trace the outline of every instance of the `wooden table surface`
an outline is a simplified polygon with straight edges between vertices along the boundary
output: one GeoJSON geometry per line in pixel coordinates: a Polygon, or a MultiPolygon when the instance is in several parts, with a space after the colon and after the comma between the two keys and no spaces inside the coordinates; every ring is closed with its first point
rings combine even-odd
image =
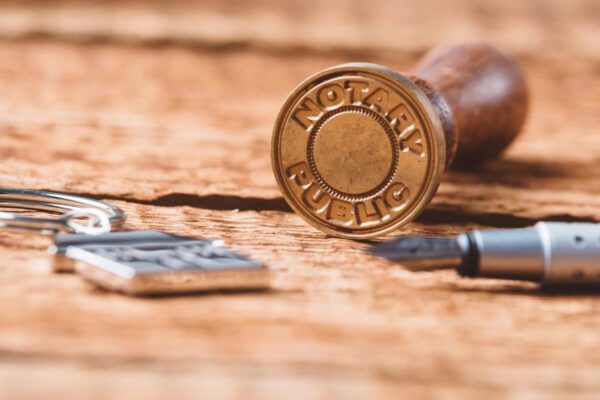
{"type": "Polygon", "coordinates": [[[291,212],[277,189],[270,167],[270,132],[282,101],[298,82],[319,69],[342,62],[364,60],[406,70],[430,47],[443,41],[486,40],[518,57],[528,75],[533,104],[524,133],[502,158],[476,171],[449,172],[429,210],[398,234],[422,233],[446,235],[473,228],[527,227],[539,220],[600,221],[600,4],[595,0],[445,2],[441,0],[399,3],[392,0],[278,2],[274,0],[218,2],[161,2],[5,1],[0,6],[0,177],[3,186],[67,191],[110,201],[127,210],[130,229],[158,229],[185,235],[223,238],[229,246],[268,264],[273,271],[272,291],[264,293],[224,294],[140,299],[99,291],[73,275],[50,273],[44,239],[3,233],[0,237],[0,399],[75,399],[322,398],[491,398],[597,398],[600,393],[600,297],[595,293],[544,293],[531,284],[505,281],[460,279],[450,272],[414,273],[365,255],[366,243],[330,238],[313,229],[291,212]]]}

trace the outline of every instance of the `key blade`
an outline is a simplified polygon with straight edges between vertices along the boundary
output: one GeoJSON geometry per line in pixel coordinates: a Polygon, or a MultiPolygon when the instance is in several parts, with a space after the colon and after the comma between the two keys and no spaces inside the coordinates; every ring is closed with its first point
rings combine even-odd
{"type": "Polygon", "coordinates": [[[75,260],[76,272],[85,279],[105,289],[141,296],[163,294],[206,292],[216,290],[263,290],[269,288],[270,274],[268,268],[262,264],[218,245],[214,241],[176,236],[176,240],[140,241],[130,242],[90,244],[83,246],[70,246],[66,252],[67,257],[75,260]]]}
{"type": "Polygon", "coordinates": [[[82,247],[83,246],[103,244],[122,244],[126,243],[131,244],[147,242],[175,242],[180,241],[182,237],[158,231],[129,231],[127,232],[114,232],[98,235],[74,234],[70,233],[62,234],[58,234],[54,236],[54,244],[48,248],[48,252],[54,256],[52,264],[52,268],[54,272],[74,272],[75,266],[74,261],[66,256],[66,252],[69,247],[76,246],[82,247]]]}
{"type": "Polygon", "coordinates": [[[426,237],[412,236],[398,238],[378,245],[369,249],[370,253],[388,260],[401,263],[409,269],[417,271],[422,271],[454,268],[458,266],[462,263],[462,250],[456,238],[426,237]]]}

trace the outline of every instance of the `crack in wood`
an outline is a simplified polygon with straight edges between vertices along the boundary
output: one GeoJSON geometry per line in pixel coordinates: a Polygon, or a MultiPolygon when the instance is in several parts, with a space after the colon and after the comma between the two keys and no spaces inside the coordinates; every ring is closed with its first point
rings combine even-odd
{"type": "MultiPolygon", "coordinates": [[[[282,197],[272,198],[248,197],[243,196],[214,194],[202,195],[174,192],[151,199],[141,199],[132,197],[103,194],[92,194],[78,193],[78,195],[89,197],[100,200],[106,200],[121,201],[144,205],[160,207],[190,207],[208,210],[225,211],[237,211],[244,212],[248,211],[261,212],[270,211],[292,213],[291,209],[282,197]]],[[[431,206],[427,209],[417,218],[416,222],[428,225],[449,224],[472,224],[502,228],[514,228],[530,226],[539,221],[582,222],[600,222],[600,220],[591,215],[579,216],[566,213],[550,214],[537,218],[516,215],[508,213],[494,212],[475,212],[456,207],[452,208],[431,206]]]]}
{"type": "Polygon", "coordinates": [[[254,211],[258,212],[265,211],[293,212],[282,197],[272,198],[249,197],[232,195],[208,194],[210,195],[199,195],[175,192],[160,196],[153,199],[142,199],[125,196],[120,196],[104,194],[77,194],[79,195],[101,200],[107,200],[122,201],[145,205],[164,207],[186,207],[199,208],[208,210],[227,211],[254,211]]]}
{"type": "MultiPolygon", "coordinates": [[[[27,32],[16,35],[4,35],[0,32],[0,42],[13,43],[17,42],[30,43],[54,42],[85,46],[103,46],[107,45],[126,46],[154,49],[167,48],[180,48],[195,51],[217,53],[244,52],[251,52],[275,56],[308,56],[313,55],[338,57],[348,59],[372,59],[390,50],[386,48],[374,49],[354,48],[350,46],[338,45],[333,45],[317,47],[301,43],[291,44],[281,47],[275,44],[259,42],[242,38],[232,39],[225,41],[213,41],[200,39],[172,38],[167,37],[145,38],[133,38],[121,37],[108,34],[75,34],[40,31],[27,32]]],[[[415,59],[424,54],[427,48],[420,49],[402,49],[394,50],[397,55],[402,55],[402,59],[415,59]]]]}

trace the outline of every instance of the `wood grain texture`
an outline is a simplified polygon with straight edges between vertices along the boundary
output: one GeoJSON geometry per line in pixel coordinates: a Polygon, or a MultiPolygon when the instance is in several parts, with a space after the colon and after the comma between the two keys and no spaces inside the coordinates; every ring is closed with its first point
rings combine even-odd
{"type": "MultiPolygon", "coordinates": [[[[285,12],[294,6],[265,2],[251,13],[245,2],[213,2],[188,12],[211,21],[233,21],[228,30],[194,33],[195,46],[134,44],[123,42],[121,34],[93,43],[77,43],[52,31],[43,38],[0,41],[0,177],[3,186],[69,191],[112,201],[130,212],[130,229],[160,229],[191,236],[224,238],[232,248],[266,262],[275,271],[271,292],[139,299],[98,291],[71,275],[50,273],[43,239],[4,234],[0,235],[0,399],[34,399],[295,398],[596,398],[600,390],[600,335],[600,297],[595,293],[543,293],[527,283],[461,279],[448,272],[414,274],[364,254],[368,244],[326,237],[291,213],[276,188],[269,161],[271,128],[282,101],[300,80],[325,67],[348,61],[371,61],[406,71],[432,42],[440,40],[446,26],[451,38],[497,37],[498,45],[516,53],[530,80],[531,110],[524,132],[503,158],[486,165],[479,171],[450,171],[426,214],[400,233],[450,234],[476,227],[491,228],[528,226],[539,219],[600,221],[600,55],[593,39],[600,13],[595,2],[496,2],[464,3],[421,2],[439,7],[402,42],[385,39],[393,17],[410,18],[383,1],[364,18],[375,33],[359,42],[350,41],[356,22],[338,22],[329,38],[310,1],[299,18],[285,12]],[[252,46],[220,48],[210,41],[228,32],[231,37],[253,42],[252,46]],[[304,30],[293,32],[280,21],[292,21],[304,30]],[[333,51],[321,52],[321,43],[334,43],[333,51]],[[380,37],[390,51],[381,51],[374,38],[380,37]],[[314,43],[319,45],[298,50],[297,42],[314,43]],[[243,16],[255,21],[251,28],[243,24],[243,16]]],[[[62,17],[63,26],[114,33],[100,25],[107,10],[160,14],[165,5],[109,2],[89,24],[76,23],[83,3],[67,2],[59,12],[48,5],[56,2],[4,3],[19,15],[62,17]]],[[[364,15],[359,2],[342,8],[344,15],[364,15]]],[[[163,37],[177,37],[172,23],[163,26],[163,37]]],[[[406,4],[406,8],[424,12],[426,5],[406,4]]],[[[131,33],[149,32],[133,25],[131,33]]],[[[408,35],[408,26],[395,24],[408,35]]]]}

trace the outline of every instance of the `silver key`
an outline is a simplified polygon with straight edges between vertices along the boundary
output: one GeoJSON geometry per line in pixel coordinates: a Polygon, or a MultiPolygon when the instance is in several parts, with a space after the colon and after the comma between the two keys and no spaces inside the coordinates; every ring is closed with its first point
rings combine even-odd
{"type": "Polygon", "coordinates": [[[262,264],[224,248],[221,241],[195,239],[151,231],[112,233],[96,236],[78,235],[57,235],[51,251],[56,255],[55,269],[63,271],[73,269],[85,279],[103,288],[135,295],[146,295],[204,291],[223,289],[263,289],[269,286],[269,270],[262,264]]]}

